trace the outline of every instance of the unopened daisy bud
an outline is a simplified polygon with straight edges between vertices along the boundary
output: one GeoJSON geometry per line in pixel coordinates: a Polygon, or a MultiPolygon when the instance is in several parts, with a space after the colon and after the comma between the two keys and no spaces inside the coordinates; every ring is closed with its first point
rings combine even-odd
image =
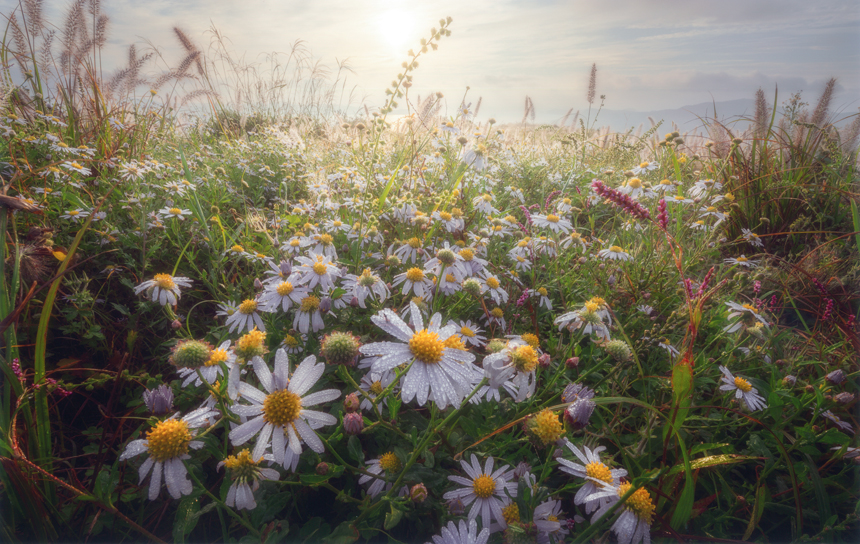
{"type": "Polygon", "coordinates": [[[544,369],[549,368],[551,359],[550,355],[546,353],[543,353],[538,359],[538,363],[540,367],[544,369]]]}
{"type": "Polygon", "coordinates": [[[320,462],[315,468],[316,475],[317,474],[323,476],[329,473],[330,467],[328,463],[324,462],[320,462]]]}
{"type": "Polygon", "coordinates": [[[578,367],[580,361],[579,357],[571,357],[571,358],[566,359],[565,364],[568,369],[574,369],[578,367]]]}
{"type": "Polygon", "coordinates": [[[833,385],[839,385],[845,382],[846,378],[845,373],[841,369],[837,369],[827,374],[825,378],[827,382],[833,385]]]}
{"type": "Polygon", "coordinates": [[[629,360],[632,354],[630,347],[624,340],[611,340],[604,346],[606,350],[615,361],[622,362],[629,360]]]}
{"type": "Polygon", "coordinates": [[[782,380],[782,383],[784,387],[792,387],[795,385],[796,381],[796,377],[792,375],[787,375],[789,376],[785,376],[782,380]]]}
{"type": "Polygon", "coordinates": [[[513,474],[513,480],[517,481],[527,473],[529,473],[531,469],[531,465],[525,461],[521,461],[515,468],[513,474]]]}
{"type": "Polygon", "coordinates": [[[465,514],[465,506],[460,498],[455,497],[447,501],[447,506],[449,511],[451,515],[456,517],[465,514]]]}
{"type": "Polygon", "coordinates": [[[182,324],[180,320],[178,319],[174,319],[171,323],[171,327],[173,330],[177,330],[181,328],[182,324]]]}
{"type": "Polygon", "coordinates": [[[354,366],[361,345],[358,338],[347,332],[334,332],[325,336],[321,344],[320,354],[329,364],[354,366]]]}
{"type": "Polygon", "coordinates": [[[422,482],[413,486],[410,491],[410,497],[412,501],[419,504],[424,502],[428,496],[428,492],[426,487],[422,482]]]}
{"type": "Polygon", "coordinates": [[[456,257],[453,251],[447,248],[443,248],[437,252],[436,256],[440,262],[447,266],[454,264],[456,257]]]}
{"type": "Polygon", "coordinates": [[[164,415],[173,411],[173,405],[174,395],[170,385],[163,384],[151,390],[148,389],[143,392],[143,400],[147,408],[151,415],[158,416],[164,415]]]}
{"type": "Polygon", "coordinates": [[[344,415],[343,426],[344,432],[348,435],[356,435],[362,432],[364,425],[364,421],[362,415],[357,412],[352,412],[344,415]]]}
{"type": "Polygon", "coordinates": [[[575,429],[581,429],[586,427],[596,406],[593,401],[585,399],[578,399],[566,409],[564,416],[565,422],[575,429]]]}
{"type": "Polygon", "coordinates": [[[257,290],[261,290],[263,287],[263,283],[258,279],[260,278],[255,278],[254,283],[254,288],[257,290]]]}
{"type": "Polygon", "coordinates": [[[356,412],[360,406],[360,401],[358,395],[355,393],[351,393],[346,396],[343,403],[344,411],[348,413],[356,412]]]}
{"type": "Polygon", "coordinates": [[[507,343],[505,340],[495,338],[490,340],[486,347],[487,352],[491,354],[499,352],[506,347],[507,343]]]}
{"type": "Polygon", "coordinates": [[[476,297],[480,297],[481,293],[481,285],[479,280],[475,278],[467,278],[463,283],[463,290],[470,295],[476,297]]]}
{"type": "Polygon", "coordinates": [[[201,367],[211,358],[212,347],[208,342],[195,340],[184,340],[176,344],[173,349],[169,360],[171,364],[181,368],[196,368],[201,367]]]}
{"type": "Polygon", "coordinates": [[[834,398],[835,401],[841,404],[847,404],[851,403],[854,399],[854,394],[847,392],[838,393],[834,398]]]}
{"type": "Polygon", "coordinates": [[[469,140],[465,137],[462,136],[457,139],[457,140],[461,145],[465,145],[468,141],[469,140]]]}
{"type": "Polygon", "coordinates": [[[402,261],[398,257],[394,255],[389,255],[385,260],[386,267],[387,266],[392,267],[396,267],[400,265],[402,261]]]}

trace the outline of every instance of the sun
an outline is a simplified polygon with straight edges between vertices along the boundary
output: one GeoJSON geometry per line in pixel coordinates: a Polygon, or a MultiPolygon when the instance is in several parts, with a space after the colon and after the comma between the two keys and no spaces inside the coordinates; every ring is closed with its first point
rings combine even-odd
{"type": "Polygon", "coordinates": [[[393,49],[398,53],[403,54],[410,45],[410,41],[413,41],[415,32],[415,22],[414,17],[410,12],[398,9],[386,11],[379,15],[377,22],[381,38],[393,49]]]}

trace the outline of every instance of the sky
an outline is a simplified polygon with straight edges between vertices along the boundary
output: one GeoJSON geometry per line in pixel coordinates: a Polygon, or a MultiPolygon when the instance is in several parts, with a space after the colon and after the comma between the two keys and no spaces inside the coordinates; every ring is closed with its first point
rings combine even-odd
{"type": "MultiPolygon", "coordinates": [[[[860,104],[860,3],[856,0],[722,0],[718,2],[659,0],[608,0],[604,2],[573,0],[438,0],[433,2],[366,0],[179,0],[103,0],[103,11],[111,17],[110,37],[103,61],[107,70],[122,64],[128,46],[135,43],[140,51],[154,44],[167,61],[177,62],[183,54],[170,30],[178,25],[205,50],[214,27],[228,39],[236,58],[264,63],[266,54],[289,51],[292,44],[301,39],[316,59],[332,68],[345,59],[352,70],[346,82],[354,97],[372,107],[381,105],[385,91],[407,55],[442,17],[452,16],[451,36],[442,40],[438,50],[423,56],[409,92],[413,100],[434,91],[444,92],[448,114],[454,114],[467,88],[466,103],[482,99],[479,117],[518,122],[522,117],[525,96],[531,96],[539,122],[556,122],[571,108],[584,111],[591,64],[597,64],[597,96],[605,95],[605,109],[645,111],[676,108],[704,102],[751,98],[760,86],[772,102],[776,84],[779,89],[778,103],[788,98],[791,92],[803,91],[806,101],[814,103],[828,78],[838,77],[834,106],[854,114],[860,104]]],[[[49,14],[62,14],[69,3],[44,0],[49,14]]],[[[0,0],[0,13],[7,14],[17,1],[0,0]]]]}

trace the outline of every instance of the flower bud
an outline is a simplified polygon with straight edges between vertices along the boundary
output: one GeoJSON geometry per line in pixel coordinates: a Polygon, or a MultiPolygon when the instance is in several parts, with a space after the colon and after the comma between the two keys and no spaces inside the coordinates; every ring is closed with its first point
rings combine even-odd
{"type": "Polygon", "coordinates": [[[788,375],[783,378],[782,381],[783,386],[789,388],[794,386],[796,382],[796,377],[792,375],[788,375]]]}
{"type": "Polygon", "coordinates": [[[845,382],[846,378],[845,373],[841,369],[837,369],[827,374],[825,378],[827,382],[833,385],[839,385],[845,382]]]}
{"type": "Polygon", "coordinates": [[[544,369],[549,368],[551,359],[550,355],[546,353],[543,353],[538,359],[538,363],[540,367],[544,369]]]}
{"type": "Polygon", "coordinates": [[[564,416],[565,422],[575,429],[582,429],[587,425],[596,406],[594,402],[588,399],[578,399],[566,409],[564,416]]]}
{"type": "Polygon", "coordinates": [[[330,364],[354,366],[359,353],[359,349],[361,345],[358,338],[347,332],[334,332],[323,337],[320,350],[320,355],[330,364]]]}
{"type": "Polygon", "coordinates": [[[346,396],[344,400],[343,405],[345,412],[350,413],[355,412],[359,409],[360,405],[360,401],[357,393],[351,393],[346,396]]]}
{"type": "Polygon", "coordinates": [[[174,395],[170,385],[163,384],[151,390],[148,389],[143,392],[143,400],[147,408],[152,415],[158,416],[165,415],[173,411],[173,405],[174,395]]]}
{"type": "Polygon", "coordinates": [[[325,296],[320,299],[319,307],[319,311],[324,315],[328,313],[331,309],[332,305],[332,300],[330,296],[325,296]]]}
{"type": "Polygon", "coordinates": [[[316,474],[323,476],[329,473],[330,467],[327,462],[321,462],[316,466],[315,470],[316,474]]]}
{"type": "Polygon", "coordinates": [[[578,366],[580,361],[579,357],[571,357],[566,360],[565,364],[568,369],[576,369],[578,366]]]}
{"type": "Polygon", "coordinates": [[[344,415],[343,425],[344,431],[347,435],[356,435],[362,432],[364,425],[363,416],[357,412],[352,412],[344,415]]]}
{"type": "Polygon", "coordinates": [[[834,397],[835,401],[841,404],[847,404],[851,403],[854,399],[854,394],[847,392],[843,392],[838,394],[834,397]]]}
{"type": "Polygon", "coordinates": [[[410,491],[410,497],[412,501],[419,504],[424,502],[428,496],[428,492],[426,487],[422,482],[413,486],[410,491]]]}
{"type": "Polygon", "coordinates": [[[180,320],[178,319],[174,319],[171,323],[171,327],[173,330],[177,330],[181,328],[182,324],[180,320]]]}

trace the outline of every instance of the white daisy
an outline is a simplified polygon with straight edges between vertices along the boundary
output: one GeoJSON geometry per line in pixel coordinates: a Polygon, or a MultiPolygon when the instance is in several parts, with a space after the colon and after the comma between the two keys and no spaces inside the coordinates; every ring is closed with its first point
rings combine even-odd
{"type": "Polygon", "coordinates": [[[598,252],[598,256],[604,259],[613,260],[620,260],[627,261],[632,259],[629,253],[625,252],[623,248],[616,245],[614,245],[606,249],[601,250],[598,252]]]}
{"type": "Polygon", "coordinates": [[[293,321],[293,328],[298,330],[303,334],[307,334],[310,329],[315,332],[324,328],[324,322],[320,310],[321,299],[313,294],[309,294],[302,299],[293,321]]]}
{"type": "Polygon", "coordinates": [[[433,283],[426,275],[423,270],[417,267],[413,267],[404,272],[395,276],[391,286],[399,286],[402,282],[403,286],[400,294],[407,295],[411,290],[417,296],[425,300],[430,298],[433,290],[433,283]]]}
{"type": "Polygon", "coordinates": [[[454,325],[458,329],[456,333],[464,343],[478,347],[482,347],[486,344],[487,338],[481,334],[485,331],[469,320],[464,321],[460,321],[459,324],[453,321],[449,321],[448,325],[454,325]]]}
{"type": "Polygon", "coordinates": [[[261,310],[269,312],[275,312],[280,308],[283,312],[287,312],[294,304],[301,304],[301,302],[310,292],[305,286],[297,285],[286,279],[280,281],[276,281],[279,279],[276,275],[275,280],[267,284],[265,290],[259,297],[261,310]]]}
{"type": "Polygon", "coordinates": [[[317,362],[314,355],[309,356],[298,366],[292,376],[288,376],[288,356],[282,348],[275,355],[275,369],[272,373],[261,357],[254,357],[251,362],[258,379],[267,393],[243,382],[239,386],[240,397],[249,401],[250,405],[234,404],[230,409],[237,415],[253,418],[233,429],[229,435],[234,446],[239,446],[258,434],[252,454],[253,459],[261,458],[271,443],[274,462],[286,466],[286,449],[290,450],[293,454],[300,455],[303,441],[316,453],[323,453],[325,447],[313,429],[336,424],[338,419],[327,413],[306,409],[321,403],[332,401],[340,396],[340,391],[331,389],[305,395],[322,375],[326,364],[317,362]]]}
{"type": "Polygon", "coordinates": [[[425,544],[486,544],[490,534],[489,528],[483,528],[478,534],[477,527],[477,522],[473,519],[467,523],[463,520],[459,520],[459,526],[453,521],[449,521],[447,525],[442,527],[439,535],[434,535],[431,542],[425,544]]]}
{"type": "Polygon", "coordinates": [[[176,277],[163,273],[161,274],[156,274],[152,280],[145,281],[134,288],[135,295],[145,291],[147,296],[154,302],[157,301],[163,306],[168,304],[175,306],[181,295],[180,287],[185,288],[190,287],[192,282],[189,278],[183,277],[176,277]]]}
{"type": "Polygon", "coordinates": [[[564,541],[568,532],[566,524],[561,522],[560,518],[562,514],[561,509],[561,502],[553,499],[549,499],[535,508],[532,519],[538,531],[537,540],[537,544],[547,544],[551,542],[558,543],[564,541]]]}
{"type": "Polygon", "coordinates": [[[311,252],[310,258],[301,256],[295,259],[301,264],[298,271],[301,276],[297,282],[301,284],[307,284],[308,288],[312,289],[319,284],[326,290],[333,290],[335,286],[332,278],[341,276],[341,270],[332,261],[331,257],[311,252]]]}
{"type": "Polygon", "coordinates": [[[171,218],[176,218],[180,220],[184,220],[185,216],[189,216],[193,213],[190,210],[178,208],[179,207],[165,207],[158,212],[164,219],[171,218]]]}
{"type": "MultiPolygon", "coordinates": [[[[768,322],[759,310],[754,306],[748,303],[740,304],[733,302],[726,302],[725,304],[733,311],[728,314],[727,318],[730,320],[737,317],[743,316],[743,314],[748,313],[755,317],[765,327],[769,326],[768,322]]],[[[729,332],[736,332],[744,327],[743,319],[737,319],[737,320],[723,328],[724,331],[729,332]]]]}
{"type": "Polygon", "coordinates": [[[745,257],[745,255],[742,255],[737,258],[729,258],[724,260],[725,263],[732,265],[736,265],[748,268],[755,268],[759,262],[745,257]]]}
{"type": "Polygon", "coordinates": [[[357,304],[362,308],[366,308],[366,300],[369,296],[372,301],[381,303],[387,299],[390,295],[389,289],[379,276],[373,273],[369,268],[365,268],[361,275],[357,276],[352,274],[345,275],[342,286],[353,299],[357,300],[357,304]]]}
{"type": "Polygon", "coordinates": [[[182,387],[186,387],[192,383],[196,386],[202,386],[202,382],[200,376],[209,384],[214,384],[223,374],[221,363],[225,364],[229,371],[235,363],[236,359],[236,355],[229,349],[231,344],[231,340],[226,340],[216,348],[212,350],[209,360],[206,361],[203,366],[198,368],[184,367],[178,370],[179,377],[183,380],[182,387]]]}
{"type": "Polygon", "coordinates": [[[481,372],[471,364],[476,356],[465,351],[446,347],[446,342],[456,331],[455,326],[440,327],[442,320],[440,313],[433,315],[426,329],[423,318],[414,301],[410,305],[410,316],[414,331],[395,313],[389,309],[384,309],[371,318],[376,325],[402,342],[378,342],[364,345],[360,347],[361,354],[378,357],[371,365],[371,372],[383,373],[405,363],[414,362],[403,379],[401,397],[404,403],[416,398],[422,407],[430,398],[442,409],[451,404],[458,408],[464,397],[470,392],[474,376],[481,372]]]}
{"type": "MultiPolygon", "coordinates": [[[[616,519],[611,528],[618,539],[619,544],[636,544],[640,542],[650,544],[650,526],[654,516],[655,506],[647,490],[640,488],[629,497],[621,509],[621,513],[616,519]]],[[[592,524],[599,519],[633,487],[631,483],[621,483],[600,490],[590,497],[591,500],[607,500],[607,502],[597,510],[592,518],[592,524]]]]}
{"type": "Polygon", "coordinates": [[[228,317],[225,323],[229,328],[230,333],[236,332],[240,333],[246,330],[251,331],[255,326],[262,331],[266,330],[265,325],[258,311],[260,305],[256,299],[246,299],[241,303],[233,314],[228,317]]]}
{"type": "Polygon", "coordinates": [[[402,464],[393,452],[388,452],[375,459],[370,460],[366,462],[368,472],[376,476],[365,474],[360,477],[358,482],[360,486],[371,482],[367,490],[367,494],[373,499],[382,492],[391,489],[392,483],[386,481],[384,476],[380,476],[384,473],[392,474],[398,471],[402,468],[402,464]]]}
{"type": "Polygon", "coordinates": [[[502,528],[508,527],[501,509],[511,502],[509,496],[515,498],[517,494],[517,484],[511,481],[514,471],[507,465],[494,470],[494,457],[488,457],[482,470],[475,454],[471,454],[471,464],[464,460],[460,461],[462,469],[466,472],[468,478],[454,475],[448,476],[448,479],[464,487],[445,493],[442,497],[446,500],[457,498],[461,500],[464,506],[472,505],[468,514],[468,520],[474,520],[480,515],[482,526],[486,529],[496,522],[502,528]]]}
{"type": "Polygon", "coordinates": [[[485,271],[484,277],[480,280],[483,294],[489,292],[493,300],[499,305],[507,303],[509,296],[507,291],[501,287],[501,283],[497,276],[485,271]]]}
{"type": "Polygon", "coordinates": [[[735,398],[743,401],[750,411],[756,411],[767,408],[765,400],[749,382],[743,378],[734,376],[725,366],[720,365],[719,368],[723,374],[721,379],[723,383],[719,389],[722,391],[735,391],[735,398]]]}
{"type": "Polygon", "coordinates": [[[604,498],[592,499],[589,497],[597,491],[607,486],[617,485],[619,478],[626,476],[628,472],[624,469],[611,469],[604,464],[598,455],[607,448],[600,446],[592,450],[584,446],[581,450],[570,441],[566,441],[567,448],[580,460],[581,464],[559,457],[557,459],[561,466],[559,470],[586,480],[585,484],[580,488],[574,498],[574,504],[579,505],[584,505],[585,511],[588,515],[599,507],[608,503],[609,499],[604,498]]]}
{"type": "Polygon", "coordinates": [[[258,462],[264,460],[273,460],[272,455],[265,455],[256,461],[252,458],[246,448],[237,455],[231,455],[217,465],[218,471],[223,466],[228,467],[233,482],[229,487],[225,503],[230,507],[234,507],[238,510],[246,509],[250,510],[256,508],[257,504],[252,494],[260,487],[260,480],[269,480],[273,481],[279,479],[279,474],[275,469],[257,467],[258,462]]]}
{"type": "Polygon", "coordinates": [[[130,441],[120,457],[119,462],[148,451],[149,456],[139,470],[139,483],[143,482],[147,475],[152,472],[149,487],[148,498],[153,501],[158,497],[163,480],[172,498],[179,499],[183,495],[192,494],[192,483],[187,478],[187,470],[182,461],[191,458],[188,454],[189,448],[199,449],[205,444],[201,441],[192,441],[196,429],[207,425],[210,418],[219,413],[206,408],[201,408],[191,412],[180,419],[177,419],[178,413],[166,420],[157,422],[147,434],[147,438],[130,441]]]}

